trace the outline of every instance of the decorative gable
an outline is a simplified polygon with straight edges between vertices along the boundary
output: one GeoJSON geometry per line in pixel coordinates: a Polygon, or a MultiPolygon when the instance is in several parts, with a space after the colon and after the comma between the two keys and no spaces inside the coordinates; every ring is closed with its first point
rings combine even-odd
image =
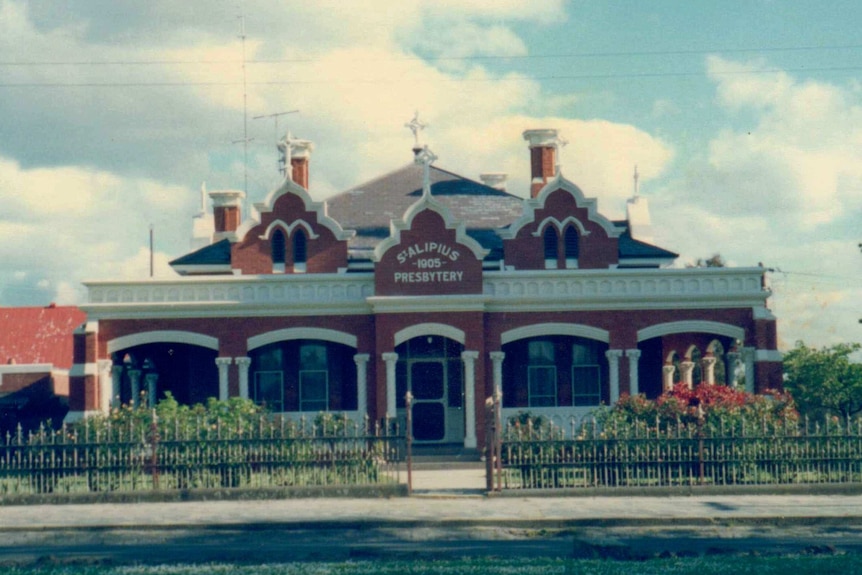
{"type": "Polygon", "coordinates": [[[598,212],[596,198],[587,198],[575,184],[558,175],[546,184],[535,198],[525,199],[523,215],[506,229],[499,232],[504,241],[504,263],[517,269],[562,269],[571,268],[594,269],[614,267],[619,263],[619,237],[623,231],[598,212]]]}
{"type": "Polygon", "coordinates": [[[377,246],[374,253],[375,265],[375,294],[380,295],[428,295],[477,294],[482,292],[482,262],[488,251],[466,234],[462,223],[453,222],[448,208],[427,194],[407,210],[403,219],[391,223],[389,237],[377,246]]]}
{"type": "Polygon", "coordinates": [[[285,180],[282,186],[270,193],[264,201],[254,205],[260,217],[246,220],[235,232],[239,240],[231,246],[231,268],[243,274],[300,273],[334,273],[347,267],[347,240],[353,236],[354,232],[342,229],[339,223],[327,215],[325,202],[313,202],[304,188],[290,180],[285,180]]]}

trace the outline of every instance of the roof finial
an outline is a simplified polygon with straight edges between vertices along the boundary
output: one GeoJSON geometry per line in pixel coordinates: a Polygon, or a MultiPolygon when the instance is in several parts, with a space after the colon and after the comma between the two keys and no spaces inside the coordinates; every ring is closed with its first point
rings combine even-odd
{"type": "Polygon", "coordinates": [[[639,194],[639,177],[638,168],[636,164],[634,167],[633,179],[634,181],[634,195],[633,197],[637,198],[639,194]]]}
{"type": "Polygon", "coordinates": [[[430,167],[431,165],[438,157],[425,145],[416,155],[414,161],[415,163],[423,165],[423,199],[430,198],[431,196],[430,167]]]}
{"type": "Polygon", "coordinates": [[[284,137],[278,142],[277,147],[280,153],[280,171],[282,176],[287,176],[287,170],[290,169],[291,163],[292,147],[298,140],[293,137],[289,129],[286,132],[284,137]]]}
{"type": "Polygon", "coordinates": [[[413,119],[404,125],[413,133],[414,139],[414,153],[418,153],[422,149],[419,144],[418,136],[420,131],[427,127],[427,124],[423,123],[419,120],[419,114],[418,109],[414,115],[413,119]]]}
{"type": "Polygon", "coordinates": [[[561,171],[561,152],[562,148],[568,144],[568,140],[565,139],[559,136],[557,136],[554,141],[554,146],[556,149],[556,156],[555,175],[559,175],[561,171]]]}

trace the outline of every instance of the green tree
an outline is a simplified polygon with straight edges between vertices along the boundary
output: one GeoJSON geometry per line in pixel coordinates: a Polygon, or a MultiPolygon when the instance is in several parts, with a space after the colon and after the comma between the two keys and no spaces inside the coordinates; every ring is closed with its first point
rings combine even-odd
{"type": "Polygon", "coordinates": [[[793,350],[784,355],[785,388],[794,398],[800,411],[809,415],[833,414],[848,418],[862,412],[862,364],[852,362],[850,356],[862,348],[858,343],[848,344],[844,343],[818,349],[807,347],[800,341],[793,350]]]}

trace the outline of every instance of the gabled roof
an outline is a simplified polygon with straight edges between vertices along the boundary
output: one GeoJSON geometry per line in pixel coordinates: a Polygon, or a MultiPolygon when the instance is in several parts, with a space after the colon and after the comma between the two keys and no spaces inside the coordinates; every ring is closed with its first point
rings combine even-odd
{"type": "Polygon", "coordinates": [[[76,307],[52,305],[45,307],[0,307],[0,363],[5,364],[12,362],[16,364],[51,364],[58,369],[69,369],[73,363],[73,331],[86,321],[86,314],[76,307]]]}

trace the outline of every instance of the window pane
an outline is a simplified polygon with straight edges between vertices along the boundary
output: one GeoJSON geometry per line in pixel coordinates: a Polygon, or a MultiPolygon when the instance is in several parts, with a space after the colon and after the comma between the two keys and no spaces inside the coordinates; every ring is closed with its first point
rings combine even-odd
{"type": "Polygon", "coordinates": [[[572,347],[572,363],[575,365],[590,364],[588,365],[598,364],[598,351],[596,347],[587,345],[579,344],[575,343],[572,347]]]}
{"type": "Polygon", "coordinates": [[[257,366],[260,371],[281,371],[283,364],[283,352],[280,346],[272,346],[261,351],[257,357],[257,366]]]}
{"type": "Polygon", "coordinates": [[[529,341],[529,362],[531,365],[540,364],[554,364],[555,360],[554,347],[553,342],[549,341],[529,341]]]}
{"type": "Polygon", "coordinates": [[[326,371],[318,370],[316,371],[300,371],[299,377],[300,385],[300,411],[326,411],[328,408],[328,374],[326,371]]]}
{"type": "Polygon", "coordinates": [[[327,349],[325,345],[319,344],[305,344],[301,346],[300,355],[300,369],[305,370],[325,370],[328,368],[327,357],[327,349]]]}
{"type": "Polygon", "coordinates": [[[429,400],[442,399],[444,391],[443,372],[443,366],[442,362],[436,361],[424,361],[413,363],[411,369],[411,390],[415,399],[420,400],[429,400]]]}
{"type": "Polygon", "coordinates": [[[575,366],[572,371],[574,404],[576,406],[592,406],[599,405],[601,401],[601,385],[600,370],[598,365],[592,365],[590,366],[575,366]]]}
{"type": "Polygon", "coordinates": [[[529,406],[556,406],[556,366],[530,366],[528,371],[529,385],[529,406]]]}
{"type": "Polygon", "coordinates": [[[281,412],[284,410],[283,405],[283,384],[282,373],[279,371],[259,371],[254,374],[254,388],[253,393],[255,402],[259,404],[264,405],[274,412],[281,412]]]}

